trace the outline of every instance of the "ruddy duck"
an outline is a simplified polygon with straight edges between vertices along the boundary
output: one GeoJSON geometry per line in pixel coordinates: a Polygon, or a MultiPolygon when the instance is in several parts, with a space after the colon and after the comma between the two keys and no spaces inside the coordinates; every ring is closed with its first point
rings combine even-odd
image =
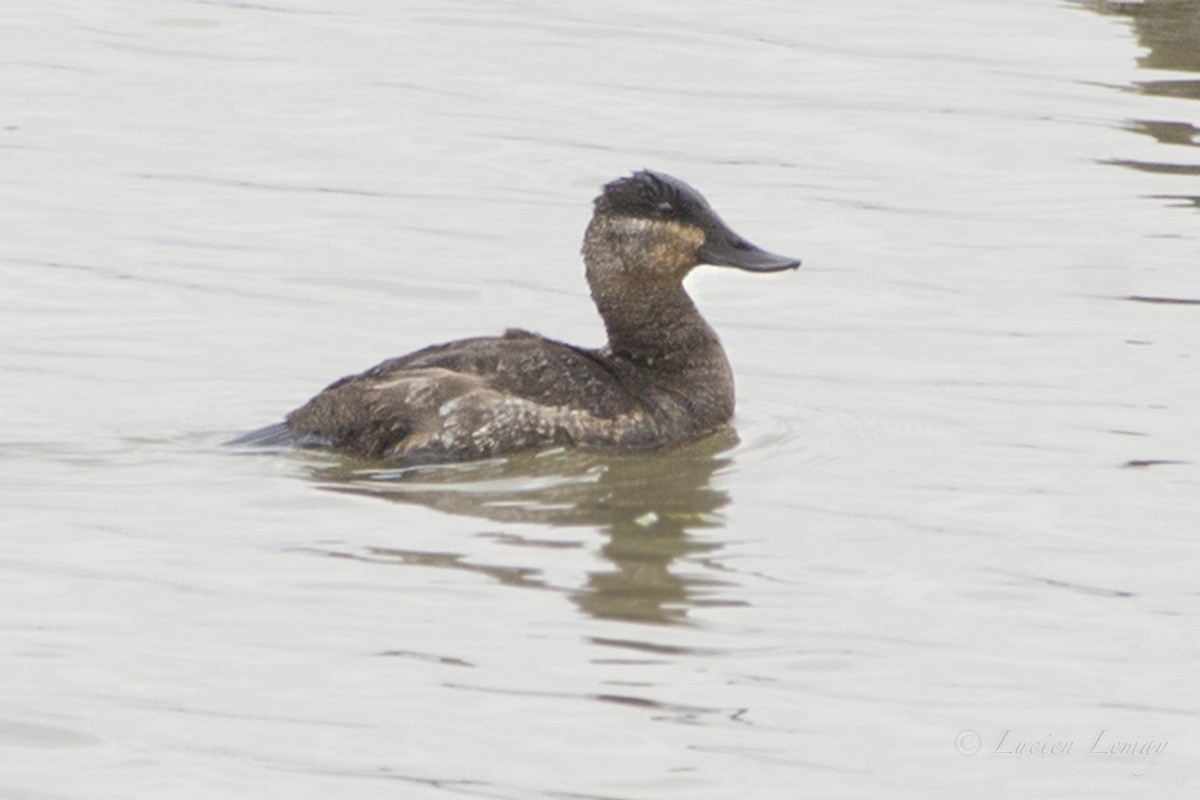
{"type": "Polygon", "coordinates": [[[474,338],[428,347],[336,381],[280,423],[242,436],[233,444],[325,447],[367,458],[403,463],[466,461],[555,445],[618,452],[648,451],[706,436],[726,427],[734,411],[734,384],[730,365],[714,331],[702,318],[682,285],[686,275],[699,264],[729,266],[760,273],[798,268],[800,261],[761,250],[731,231],[696,190],[676,178],[647,170],[608,183],[596,200],[582,248],[588,286],[607,330],[608,344],[600,350],[585,349],[512,328],[499,337],[474,338]]]}

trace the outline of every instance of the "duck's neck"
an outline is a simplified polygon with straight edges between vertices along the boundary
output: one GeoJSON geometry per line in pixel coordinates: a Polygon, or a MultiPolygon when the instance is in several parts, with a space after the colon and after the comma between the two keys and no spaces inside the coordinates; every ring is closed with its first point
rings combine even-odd
{"type": "Polygon", "coordinates": [[[712,366],[728,369],[718,336],[701,316],[681,283],[691,264],[670,264],[669,247],[646,246],[646,237],[642,238],[637,247],[631,246],[631,238],[609,228],[605,220],[593,220],[585,238],[584,255],[591,294],[607,329],[610,351],[615,355],[661,371],[712,366]]]}
{"type": "Polygon", "coordinates": [[[677,284],[673,287],[636,287],[626,292],[609,292],[593,289],[593,297],[607,330],[609,349],[613,354],[656,369],[685,368],[724,357],[717,335],[700,314],[682,286],[677,284]]]}

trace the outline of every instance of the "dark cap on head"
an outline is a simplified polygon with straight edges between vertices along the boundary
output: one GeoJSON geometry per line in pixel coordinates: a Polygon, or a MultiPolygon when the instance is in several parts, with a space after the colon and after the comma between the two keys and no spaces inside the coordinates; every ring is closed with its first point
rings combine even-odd
{"type": "Polygon", "coordinates": [[[725,224],[698,191],[683,181],[668,175],[644,169],[606,184],[603,193],[595,199],[595,213],[676,223],[701,228],[706,239],[697,252],[698,263],[734,267],[754,271],[773,271],[799,267],[799,260],[769,253],[746,241],[725,224]]]}

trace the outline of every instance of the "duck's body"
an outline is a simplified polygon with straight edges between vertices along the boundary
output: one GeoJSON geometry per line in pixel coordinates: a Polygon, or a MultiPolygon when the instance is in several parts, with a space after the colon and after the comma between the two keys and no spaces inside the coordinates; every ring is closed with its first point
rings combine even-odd
{"type": "Polygon", "coordinates": [[[338,380],[277,425],[243,436],[238,443],[324,446],[365,457],[407,463],[471,460],[555,445],[628,452],[651,450],[709,435],[727,425],[735,408],[732,372],[718,339],[683,289],[682,280],[697,263],[713,263],[760,271],[794,268],[799,262],[762,251],[731,233],[694,189],[666,175],[642,172],[606,185],[586,234],[583,250],[591,292],[608,330],[609,345],[599,350],[584,349],[515,329],[500,337],[468,339],[430,347],[382,363],[362,373],[338,380]]]}

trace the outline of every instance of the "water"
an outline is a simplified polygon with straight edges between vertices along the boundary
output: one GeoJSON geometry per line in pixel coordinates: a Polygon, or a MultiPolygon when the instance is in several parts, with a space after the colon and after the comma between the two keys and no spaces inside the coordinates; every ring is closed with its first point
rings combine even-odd
{"type": "Polygon", "coordinates": [[[4,17],[0,290],[0,542],[0,798],[263,797],[727,798],[822,797],[1186,797],[1200,789],[1197,595],[1200,379],[1197,374],[1200,3],[1025,2],[605,4],[566,10],[538,3],[17,2],[4,17]],[[219,446],[228,436],[277,419],[332,379],[425,344],[519,325],[584,345],[601,343],[576,251],[598,184],[645,165],[696,184],[740,234],[806,262],[798,274],[755,276],[710,268],[688,284],[725,342],[739,380],[737,433],[659,457],[616,459],[555,452],[451,469],[400,472],[315,454],[245,455],[219,446]]]}

